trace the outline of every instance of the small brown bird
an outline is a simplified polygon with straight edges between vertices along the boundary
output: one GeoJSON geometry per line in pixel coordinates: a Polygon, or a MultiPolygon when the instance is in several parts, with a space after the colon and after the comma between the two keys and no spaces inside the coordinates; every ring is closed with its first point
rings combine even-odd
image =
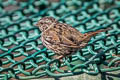
{"type": "Polygon", "coordinates": [[[91,32],[83,34],[81,33],[76,29],[67,24],[58,22],[57,20],[52,17],[44,17],[38,21],[36,25],[37,26],[38,26],[42,33],[41,34],[41,40],[44,46],[45,46],[49,49],[51,50],[59,56],[55,59],[60,59],[67,56],[67,57],[71,55],[77,51],[85,47],[88,43],[92,36],[96,36],[95,35],[101,32],[107,31],[109,29],[100,30],[93,32],[91,32]]]}

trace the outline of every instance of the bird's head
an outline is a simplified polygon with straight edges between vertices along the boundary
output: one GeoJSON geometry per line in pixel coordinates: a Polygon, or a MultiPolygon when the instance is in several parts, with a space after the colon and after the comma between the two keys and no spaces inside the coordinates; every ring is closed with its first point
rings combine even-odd
{"type": "Polygon", "coordinates": [[[37,22],[36,27],[37,25],[42,32],[46,30],[47,28],[51,26],[51,24],[58,22],[57,21],[55,18],[51,17],[44,17],[42,18],[37,22]]]}

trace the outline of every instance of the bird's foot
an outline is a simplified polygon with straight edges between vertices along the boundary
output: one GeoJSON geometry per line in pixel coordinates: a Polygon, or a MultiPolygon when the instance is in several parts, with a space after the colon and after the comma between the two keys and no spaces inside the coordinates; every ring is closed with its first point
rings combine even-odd
{"type": "Polygon", "coordinates": [[[61,61],[59,62],[63,62],[62,57],[63,59],[63,55],[59,56],[55,59],[57,59],[61,61]]]}

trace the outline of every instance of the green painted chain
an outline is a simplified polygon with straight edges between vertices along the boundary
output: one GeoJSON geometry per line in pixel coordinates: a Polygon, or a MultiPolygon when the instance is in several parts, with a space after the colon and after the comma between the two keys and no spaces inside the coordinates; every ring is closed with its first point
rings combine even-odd
{"type": "Polygon", "coordinates": [[[44,77],[58,77],[74,75],[85,73],[92,75],[96,75],[99,73],[120,70],[120,15],[120,1],[110,0],[60,0],[60,2],[51,2],[48,0],[30,0],[21,2],[20,0],[0,0],[0,55],[0,80],[7,80],[12,78],[23,79],[28,79],[44,77]],[[113,29],[106,32],[103,32],[92,38],[88,45],[80,51],[78,52],[70,58],[63,59],[62,63],[56,59],[52,59],[52,57],[55,57],[55,54],[43,46],[41,41],[40,38],[40,33],[41,33],[38,28],[34,26],[39,19],[45,16],[51,16],[61,21],[71,25],[77,29],[81,32],[84,33],[106,28],[110,27],[113,29]]]}

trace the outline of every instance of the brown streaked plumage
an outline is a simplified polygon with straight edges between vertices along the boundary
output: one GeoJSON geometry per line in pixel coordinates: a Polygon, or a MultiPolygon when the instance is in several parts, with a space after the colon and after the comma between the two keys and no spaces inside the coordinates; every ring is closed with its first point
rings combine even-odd
{"type": "Polygon", "coordinates": [[[60,56],[56,58],[59,59],[60,59],[64,57],[72,55],[74,53],[82,48],[84,48],[88,43],[92,36],[94,36],[99,33],[102,32],[106,31],[109,29],[100,30],[93,32],[91,32],[83,34],[81,33],[76,29],[67,24],[58,22],[57,20],[52,17],[44,17],[38,21],[36,25],[37,25],[42,32],[41,35],[41,40],[43,44],[44,45],[49,49],[56,53],[56,54],[60,56]]]}

